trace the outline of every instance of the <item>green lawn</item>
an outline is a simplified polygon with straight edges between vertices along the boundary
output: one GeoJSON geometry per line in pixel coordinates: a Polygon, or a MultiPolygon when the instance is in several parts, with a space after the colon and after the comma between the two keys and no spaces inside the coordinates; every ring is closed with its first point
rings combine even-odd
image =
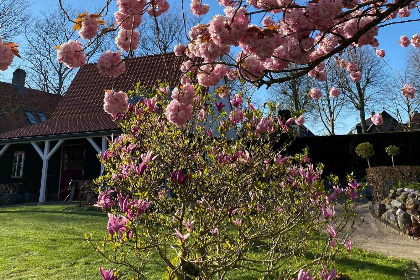
{"type": "MultiPolygon", "coordinates": [[[[112,267],[112,264],[107,263],[84,242],[84,234],[93,230],[97,238],[106,233],[106,226],[107,218],[105,214],[95,211],[87,211],[71,205],[47,205],[45,206],[25,206],[0,208],[0,220],[2,224],[0,228],[0,279],[79,279],[101,279],[98,270],[98,266],[112,267]]],[[[338,261],[337,268],[355,280],[383,279],[390,280],[409,279],[406,275],[413,266],[413,262],[402,259],[392,259],[384,256],[355,249],[346,257],[338,261]]],[[[157,274],[153,268],[150,273],[154,279],[161,279],[164,274],[157,274]]],[[[251,277],[243,276],[235,279],[254,279],[251,277]]]]}

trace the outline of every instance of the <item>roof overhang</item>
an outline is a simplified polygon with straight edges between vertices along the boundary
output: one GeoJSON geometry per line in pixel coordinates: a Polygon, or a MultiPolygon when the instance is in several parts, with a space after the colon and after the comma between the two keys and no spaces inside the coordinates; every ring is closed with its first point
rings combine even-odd
{"type": "Polygon", "coordinates": [[[0,145],[9,144],[27,143],[34,142],[47,141],[45,140],[54,141],[63,140],[78,139],[92,137],[96,137],[109,136],[115,134],[119,135],[123,132],[117,128],[112,130],[97,131],[89,132],[82,132],[62,134],[45,135],[25,137],[12,138],[4,139],[0,139],[0,145]]]}

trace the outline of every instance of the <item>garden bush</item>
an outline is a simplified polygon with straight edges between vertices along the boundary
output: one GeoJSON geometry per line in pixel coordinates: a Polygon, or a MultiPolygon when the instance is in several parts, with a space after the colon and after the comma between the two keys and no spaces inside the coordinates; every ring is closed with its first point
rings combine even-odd
{"type": "Polygon", "coordinates": [[[400,184],[408,184],[413,183],[420,182],[420,166],[398,166],[392,167],[381,166],[377,167],[367,168],[367,180],[372,189],[373,201],[377,202],[382,200],[390,190],[394,186],[400,184]]]}

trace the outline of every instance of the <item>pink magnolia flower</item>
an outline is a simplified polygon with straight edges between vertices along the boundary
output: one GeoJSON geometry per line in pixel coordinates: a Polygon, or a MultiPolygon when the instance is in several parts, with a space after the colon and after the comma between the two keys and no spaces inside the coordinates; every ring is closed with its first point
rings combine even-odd
{"type": "Polygon", "coordinates": [[[62,63],[67,67],[71,69],[77,68],[81,66],[86,63],[86,56],[84,52],[82,44],[78,41],[69,40],[68,42],[63,44],[58,47],[57,56],[57,58],[58,62],[62,63]]]}
{"type": "Polygon", "coordinates": [[[136,174],[141,176],[148,167],[147,164],[146,164],[143,162],[141,163],[136,167],[135,168],[134,170],[136,174]]]}
{"type": "Polygon", "coordinates": [[[336,98],[340,95],[340,90],[338,88],[334,87],[332,87],[329,94],[331,97],[336,98]]]}
{"type": "MultiPolygon", "coordinates": [[[[298,273],[297,278],[296,280],[313,280],[317,277],[314,277],[316,276],[310,277],[310,271],[309,269],[306,273],[302,268],[298,273]]],[[[295,280],[294,278],[291,280],[295,280]]]]}
{"type": "Polygon", "coordinates": [[[277,164],[281,165],[287,162],[290,158],[291,157],[282,157],[282,155],[280,154],[274,159],[277,164]]]}
{"type": "Polygon", "coordinates": [[[236,125],[237,124],[243,121],[244,118],[244,114],[242,110],[238,108],[234,109],[236,110],[231,111],[229,115],[229,119],[232,123],[236,125]]]}
{"type": "Polygon", "coordinates": [[[124,72],[125,70],[125,65],[124,61],[122,61],[121,55],[119,51],[115,52],[108,51],[104,53],[103,53],[98,60],[97,64],[97,68],[98,68],[100,73],[103,75],[110,77],[114,77],[118,76],[124,72]]]}
{"type": "Polygon", "coordinates": [[[321,279],[326,280],[332,280],[336,278],[338,278],[337,274],[335,269],[332,269],[328,274],[327,271],[323,265],[322,266],[323,270],[319,272],[319,274],[321,278],[321,279]]]}
{"type": "Polygon", "coordinates": [[[326,219],[333,218],[335,215],[335,210],[332,208],[328,206],[323,206],[325,205],[321,206],[321,209],[322,213],[326,219]]]}
{"type": "Polygon", "coordinates": [[[204,121],[206,116],[206,111],[204,108],[199,111],[198,116],[199,120],[204,121]]]}
{"type": "Polygon", "coordinates": [[[122,91],[116,92],[112,90],[105,90],[104,105],[104,111],[111,115],[124,113],[128,108],[128,99],[127,95],[123,92],[122,91]]]}
{"type": "Polygon", "coordinates": [[[312,88],[308,94],[310,95],[313,100],[317,101],[318,99],[322,97],[322,93],[319,89],[315,88],[312,88]]]}
{"type": "Polygon", "coordinates": [[[403,47],[408,47],[410,44],[410,40],[406,35],[402,35],[404,36],[401,36],[399,41],[398,43],[403,47]]]}
{"type": "Polygon", "coordinates": [[[194,226],[195,221],[193,220],[188,220],[184,222],[181,223],[185,226],[185,227],[187,231],[187,232],[191,232],[194,226]]]}
{"type": "Polygon", "coordinates": [[[235,94],[233,98],[232,98],[230,102],[231,102],[232,106],[237,107],[238,107],[242,106],[243,100],[243,99],[242,95],[238,94],[235,94]]]}
{"type": "Polygon", "coordinates": [[[225,108],[226,104],[225,106],[221,100],[220,102],[218,102],[215,104],[218,111],[220,112],[223,108],[224,106],[225,108]]]}
{"type": "Polygon", "coordinates": [[[127,230],[127,228],[125,226],[127,222],[127,218],[126,218],[123,216],[119,216],[112,214],[108,213],[109,220],[108,222],[107,229],[110,235],[113,235],[114,233],[118,233],[122,236],[122,232],[127,230]]]}
{"type": "Polygon", "coordinates": [[[331,237],[335,238],[336,236],[336,232],[333,226],[332,225],[328,225],[327,230],[327,231],[330,235],[331,237]]]}
{"type": "Polygon", "coordinates": [[[218,233],[218,228],[217,227],[211,230],[210,231],[211,234],[214,235],[218,233]]]}
{"type": "Polygon", "coordinates": [[[146,153],[141,154],[141,158],[143,163],[147,164],[156,159],[157,157],[157,155],[155,156],[154,157],[151,151],[149,151],[146,153]]]}
{"type": "Polygon", "coordinates": [[[141,216],[143,212],[144,214],[151,204],[150,202],[138,199],[139,200],[135,199],[131,203],[132,215],[135,216],[141,216]]]}
{"type": "Polygon", "coordinates": [[[376,55],[379,57],[383,58],[385,55],[385,50],[383,49],[378,49],[380,50],[376,50],[376,55]]]}
{"type": "Polygon", "coordinates": [[[301,124],[302,126],[305,121],[305,119],[303,115],[300,115],[296,120],[295,118],[295,123],[300,126],[301,124]]]}
{"type": "Polygon", "coordinates": [[[114,191],[112,190],[108,190],[104,192],[100,192],[98,196],[98,200],[96,204],[93,205],[96,207],[98,207],[104,209],[109,208],[115,204],[113,200],[112,200],[110,196],[114,191]]]}
{"type": "Polygon", "coordinates": [[[402,89],[403,95],[411,99],[413,99],[414,98],[416,89],[408,84],[404,84],[404,87],[402,89]]]}
{"type": "Polygon", "coordinates": [[[346,249],[350,252],[352,248],[352,241],[348,239],[346,241],[345,239],[344,245],[346,249]]]}
{"type": "Polygon", "coordinates": [[[118,279],[114,274],[112,269],[108,270],[105,271],[103,268],[104,267],[100,267],[99,269],[102,277],[103,279],[104,280],[118,280],[118,279]]]}
{"type": "Polygon", "coordinates": [[[181,170],[176,170],[172,172],[171,175],[170,179],[173,181],[175,181],[179,184],[184,184],[187,178],[187,176],[183,174],[181,170]]]}
{"type": "Polygon", "coordinates": [[[237,226],[239,226],[237,227],[241,226],[242,222],[242,220],[238,218],[234,220],[233,219],[233,223],[237,226]]]}
{"type": "Polygon", "coordinates": [[[331,240],[329,244],[329,246],[332,248],[330,249],[334,249],[335,245],[335,241],[333,240],[331,240]]]}
{"type": "Polygon", "coordinates": [[[188,233],[184,235],[177,229],[175,229],[175,233],[173,234],[182,244],[189,236],[190,238],[190,233],[188,233]]]}
{"type": "Polygon", "coordinates": [[[131,50],[136,50],[138,46],[139,42],[140,35],[138,31],[134,29],[135,30],[129,29],[130,30],[120,29],[116,38],[115,39],[115,43],[119,49],[120,49],[127,52],[131,50]]]}
{"type": "Polygon", "coordinates": [[[350,78],[355,82],[360,81],[362,77],[362,73],[359,71],[355,71],[357,72],[351,72],[350,74],[350,78]]]}
{"type": "Polygon", "coordinates": [[[374,114],[376,115],[371,116],[371,120],[374,125],[379,126],[383,124],[383,120],[382,115],[378,114],[374,114]]]}

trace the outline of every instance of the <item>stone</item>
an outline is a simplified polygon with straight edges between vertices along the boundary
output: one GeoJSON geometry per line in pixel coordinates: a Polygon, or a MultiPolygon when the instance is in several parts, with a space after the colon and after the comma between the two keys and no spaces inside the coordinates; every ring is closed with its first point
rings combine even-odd
{"type": "Polygon", "coordinates": [[[414,193],[409,193],[408,196],[408,198],[416,198],[416,194],[414,193]]]}
{"type": "Polygon", "coordinates": [[[404,192],[402,193],[400,193],[402,194],[398,196],[397,195],[396,200],[399,201],[403,203],[405,203],[408,197],[408,193],[404,192]]]}
{"type": "Polygon", "coordinates": [[[387,198],[391,199],[391,200],[396,198],[396,190],[392,189],[394,190],[389,191],[391,192],[389,193],[387,198]]]}
{"type": "Polygon", "coordinates": [[[396,200],[392,200],[390,205],[394,208],[397,209],[399,209],[402,204],[402,202],[396,200]]]}
{"type": "Polygon", "coordinates": [[[375,204],[373,208],[374,208],[374,212],[377,217],[379,217],[386,212],[386,205],[381,203],[382,204],[376,203],[378,204],[375,204]]]}
{"type": "Polygon", "coordinates": [[[416,209],[418,208],[420,204],[419,200],[418,200],[415,198],[409,198],[411,197],[407,198],[406,203],[406,208],[409,209],[416,209]]]}
{"type": "Polygon", "coordinates": [[[383,199],[381,202],[381,204],[388,205],[391,203],[392,199],[388,197],[388,198],[383,199]]]}
{"type": "Polygon", "coordinates": [[[401,193],[405,190],[403,188],[399,188],[396,190],[396,194],[397,196],[401,195],[401,193]]]}
{"type": "Polygon", "coordinates": [[[386,206],[386,210],[388,210],[393,209],[391,205],[389,204],[387,205],[386,206]]]}
{"type": "Polygon", "coordinates": [[[398,209],[396,212],[397,219],[399,228],[404,231],[406,231],[411,225],[411,216],[406,212],[404,210],[398,209]]]}
{"type": "Polygon", "coordinates": [[[415,209],[408,209],[407,212],[408,214],[417,219],[420,220],[420,216],[419,212],[415,209]]]}
{"type": "Polygon", "coordinates": [[[396,210],[394,209],[390,209],[383,214],[382,218],[389,223],[395,227],[398,227],[398,223],[396,214],[396,210]]]}

